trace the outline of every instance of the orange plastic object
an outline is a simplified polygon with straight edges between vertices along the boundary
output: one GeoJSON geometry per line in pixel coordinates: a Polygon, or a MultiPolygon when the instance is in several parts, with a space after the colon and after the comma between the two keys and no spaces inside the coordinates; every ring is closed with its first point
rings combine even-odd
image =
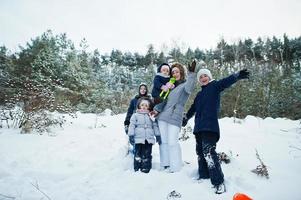
{"type": "Polygon", "coordinates": [[[233,200],[254,200],[245,194],[241,193],[237,193],[233,196],[233,200]]]}

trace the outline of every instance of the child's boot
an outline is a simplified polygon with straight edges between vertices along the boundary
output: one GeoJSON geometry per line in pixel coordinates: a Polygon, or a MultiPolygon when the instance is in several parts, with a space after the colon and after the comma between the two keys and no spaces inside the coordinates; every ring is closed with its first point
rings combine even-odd
{"type": "Polygon", "coordinates": [[[225,192],[226,192],[226,188],[224,183],[221,183],[221,184],[214,186],[215,190],[216,195],[217,194],[221,194],[225,192]]]}

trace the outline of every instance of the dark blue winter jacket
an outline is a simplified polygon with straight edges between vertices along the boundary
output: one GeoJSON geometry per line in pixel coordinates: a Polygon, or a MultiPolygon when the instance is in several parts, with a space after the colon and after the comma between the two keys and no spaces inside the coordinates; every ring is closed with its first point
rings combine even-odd
{"type": "Polygon", "coordinates": [[[161,90],[162,85],[165,85],[168,81],[169,83],[170,78],[169,76],[167,77],[160,73],[157,73],[155,77],[154,76],[153,85],[152,93],[151,94],[153,98],[156,98],[160,96],[161,90]]]}
{"type": "Polygon", "coordinates": [[[220,93],[225,89],[229,87],[237,81],[237,73],[225,78],[218,81],[214,80],[210,82],[206,85],[202,87],[201,91],[199,91],[192,105],[188,111],[186,116],[189,120],[195,113],[195,118],[194,135],[205,131],[217,133],[219,139],[219,133],[220,133],[218,121],[218,115],[220,108],[220,93]]]}
{"type": "Polygon", "coordinates": [[[137,95],[137,96],[134,97],[130,102],[130,106],[128,108],[126,116],[124,123],[124,125],[129,125],[130,123],[130,119],[134,112],[137,108],[137,105],[138,99],[141,97],[137,95]]]}

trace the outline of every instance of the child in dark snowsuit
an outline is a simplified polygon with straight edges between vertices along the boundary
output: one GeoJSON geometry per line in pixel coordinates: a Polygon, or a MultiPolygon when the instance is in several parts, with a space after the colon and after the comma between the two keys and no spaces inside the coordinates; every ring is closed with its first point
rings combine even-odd
{"type": "MultiPolygon", "coordinates": [[[[145,83],[141,83],[139,86],[138,90],[138,94],[130,101],[130,104],[127,111],[126,117],[124,122],[124,126],[125,132],[128,136],[128,128],[130,123],[130,119],[134,112],[135,114],[137,107],[137,103],[140,98],[145,97],[150,98],[150,95],[148,93],[148,88],[146,84],[145,83]]],[[[134,146],[135,144],[133,138],[134,137],[129,137],[129,141],[132,146],[134,147],[134,146]]],[[[133,147],[133,151],[134,151],[134,149],[133,147]]]]}
{"type": "Polygon", "coordinates": [[[134,163],[134,170],[138,172],[139,168],[142,172],[147,173],[149,172],[152,166],[152,145],[155,144],[155,137],[159,144],[161,139],[159,129],[157,123],[150,118],[149,113],[151,110],[151,100],[147,98],[140,98],[138,101],[138,108],[136,112],[131,116],[128,134],[130,137],[134,137],[135,146],[134,163]]]}
{"type": "Polygon", "coordinates": [[[194,129],[193,133],[195,134],[196,142],[196,150],[198,157],[198,170],[200,179],[206,179],[210,178],[213,185],[214,185],[216,194],[220,194],[226,191],[224,183],[224,177],[218,158],[216,151],[216,145],[220,137],[220,133],[218,121],[218,115],[220,107],[220,93],[225,89],[229,87],[236,82],[241,79],[249,78],[249,73],[246,69],[242,70],[235,74],[229,76],[223,79],[217,81],[212,78],[211,72],[207,69],[201,69],[197,75],[198,81],[201,85],[202,89],[198,93],[194,101],[183,120],[183,126],[185,126],[190,118],[195,114],[195,122],[194,129]]]}
{"type": "Polygon", "coordinates": [[[172,89],[176,86],[170,82],[170,67],[167,63],[163,63],[158,67],[156,76],[154,77],[153,84],[152,95],[154,102],[155,105],[154,110],[156,110],[156,112],[161,112],[163,109],[166,103],[166,100],[165,102],[162,95],[160,98],[160,94],[167,94],[165,93],[169,91],[168,90],[172,89]]]}

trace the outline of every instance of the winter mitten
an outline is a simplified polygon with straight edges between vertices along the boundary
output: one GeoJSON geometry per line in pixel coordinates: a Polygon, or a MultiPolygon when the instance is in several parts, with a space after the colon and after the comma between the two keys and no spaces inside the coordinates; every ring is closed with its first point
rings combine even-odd
{"type": "Polygon", "coordinates": [[[190,64],[188,64],[188,70],[191,72],[195,72],[196,65],[196,61],[194,59],[193,61],[190,66],[190,64]]]}
{"type": "Polygon", "coordinates": [[[238,73],[237,79],[239,80],[242,79],[249,79],[249,74],[250,72],[246,69],[242,69],[244,70],[240,70],[238,73]]]}
{"type": "Polygon", "coordinates": [[[130,144],[134,146],[135,145],[135,141],[134,136],[129,136],[129,140],[130,144]]]}
{"type": "Polygon", "coordinates": [[[128,134],[128,130],[129,126],[127,125],[125,125],[124,128],[126,134],[128,134]]]}
{"type": "Polygon", "coordinates": [[[165,85],[162,85],[161,89],[165,92],[167,92],[169,88],[165,85]]]}
{"type": "Polygon", "coordinates": [[[173,89],[175,87],[174,84],[173,84],[169,82],[167,82],[166,85],[169,89],[173,89]]]}
{"type": "Polygon", "coordinates": [[[161,140],[161,136],[156,136],[156,140],[159,145],[161,145],[162,141],[161,140]]]}

